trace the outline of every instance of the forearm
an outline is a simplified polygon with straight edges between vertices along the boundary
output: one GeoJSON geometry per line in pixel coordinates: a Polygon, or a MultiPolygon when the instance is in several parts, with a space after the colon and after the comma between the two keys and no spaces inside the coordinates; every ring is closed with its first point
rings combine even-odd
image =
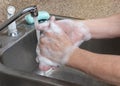
{"type": "Polygon", "coordinates": [[[116,15],[104,18],[97,19],[87,20],[83,20],[84,24],[88,27],[91,34],[92,34],[92,38],[109,38],[120,37],[120,14],[116,15]]]}
{"type": "Polygon", "coordinates": [[[120,85],[120,56],[112,55],[111,55],[95,54],[84,50],[77,48],[79,49],[76,49],[70,58],[67,64],[67,65],[72,67],[75,68],[76,68],[94,76],[101,79],[111,83],[114,84],[120,85]]]}

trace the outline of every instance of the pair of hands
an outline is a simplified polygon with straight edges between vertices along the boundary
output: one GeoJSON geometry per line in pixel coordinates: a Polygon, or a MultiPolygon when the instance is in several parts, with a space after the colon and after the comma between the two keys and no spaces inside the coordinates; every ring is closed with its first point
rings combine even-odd
{"type": "Polygon", "coordinates": [[[76,47],[78,46],[83,42],[90,39],[91,38],[91,34],[90,34],[88,29],[84,24],[74,20],[70,20],[68,19],[64,20],[60,20],[56,21],[54,16],[52,17],[51,17],[50,21],[40,24],[36,25],[37,30],[43,30],[43,34],[42,32],[40,39],[40,44],[38,46],[40,50],[40,55],[53,61],[54,62],[58,63],[59,64],[66,64],[69,59],[70,56],[76,47]]]}

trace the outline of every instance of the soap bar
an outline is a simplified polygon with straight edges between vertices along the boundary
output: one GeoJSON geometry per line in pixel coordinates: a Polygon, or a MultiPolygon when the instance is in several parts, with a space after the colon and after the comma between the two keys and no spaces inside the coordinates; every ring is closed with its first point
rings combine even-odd
{"type": "MultiPolygon", "coordinates": [[[[50,14],[48,12],[44,11],[39,11],[38,14],[37,19],[38,17],[38,21],[43,20],[48,20],[50,18],[50,14]]],[[[32,14],[29,14],[25,16],[25,21],[29,24],[34,24],[34,20],[32,16],[30,15],[32,14]]]]}

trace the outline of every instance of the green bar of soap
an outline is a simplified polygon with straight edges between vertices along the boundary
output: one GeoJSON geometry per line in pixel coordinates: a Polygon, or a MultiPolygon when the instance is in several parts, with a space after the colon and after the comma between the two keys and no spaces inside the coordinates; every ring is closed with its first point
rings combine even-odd
{"type": "MultiPolygon", "coordinates": [[[[44,11],[39,11],[38,14],[38,20],[48,20],[50,18],[50,14],[48,12],[44,11]]],[[[28,24],[34,24],[34,20],[32,16],[30,15],[32,14],[29,14],[25,16],[25,19],[28,24]]]]}
{"type": "Polygon", "coordinates": [[[34,21],[32,16],[30,15],[32,14],[29,14],[25,16],[25,21],[29,24],[34,24],[34,21]]]}

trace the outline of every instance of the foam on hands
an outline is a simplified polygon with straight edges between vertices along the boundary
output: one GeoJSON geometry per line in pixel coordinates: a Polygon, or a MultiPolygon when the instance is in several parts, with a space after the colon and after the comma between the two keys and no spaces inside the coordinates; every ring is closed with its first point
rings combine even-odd
{"type": "MultiPolygon", "coordinates": [[[[36,29],[36,35],[37,35],[38,44],[36,48],[36,53],[37,53],[36,61],[39,63],[39,69],[40,69],[40,72],[39,73],[40,75],[48,76],[52,72],[53,69],[52,69],[53,67],[58,67],[58,64],[54,62],[52,62],[52,61],[44,57],[43,57],[40,55],[40,50],[38,46],[40,44],[40,40],[39,39],[40,39],[40,30],[39,30],[39,27],[36,26],[39,26],[39,23],[38,23],[38,18],[36,17],[36,18],[34,18],[35,27],[36,27],[35,29],[36,29]],[[52,67],[50,68],[50,67],[52,67]]],[[[55,29],[51,31],[54,31],[55,33],[60,33],[61,31],[57,29],[55,29]]],[[[49,24],[49,21],[48,22],[43,22],[45,25],[46,26],[46,24],[48,25],[49,24]]],[[[55,28],[57,27],[58,28],[56,25],[52,24],[52,27],[55,27],[55,28]]],[[[42,24],[43,25],[43,24],[42,24]]],[[[51,30],[51,29],[50,29],[51,30]]]]}
{"type": "Polygon", "coordinates": [[[55,32],[53,33],[61,34],[62,32],[62,31],[59,26],[58,27],[55,23],[51,22],[50,26],[51,24],[50,28],[51,27],[48,31],[55,32]]]}
{"type": "Polygon", "coordinates": [[[51,23],[52,27],[52,31],[54,31],[56,33],[61,34],[62,32],[62,31],[59,26],[58,27],[55,23],[51,23]]]}
{"type": "Polygon", "coordinates": [[[91,33],[89,32],[89,28],[87,26],[86,27],[84,23],[80,22],[79,26],[80,28],[81,33],[84,34],[84,40],[87,41],[91,39],[91,33]]]}

